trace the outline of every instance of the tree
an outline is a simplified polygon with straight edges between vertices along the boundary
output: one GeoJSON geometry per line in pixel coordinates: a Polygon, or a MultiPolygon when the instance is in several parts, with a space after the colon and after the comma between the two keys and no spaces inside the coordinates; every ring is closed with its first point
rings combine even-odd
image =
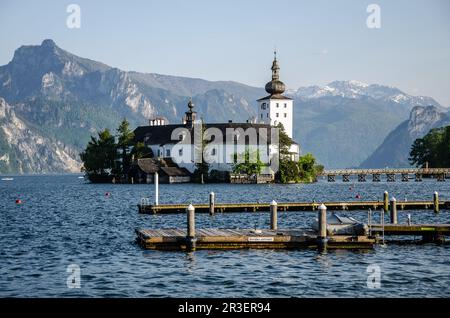
{"type": "Polygon", "coordinates": [[[429,131],[429,133],[422,138],[419,138],[414,141],[411,147],[409,160],[411,164],[420,167],[424,167],[427,162],[430,167],[450,167],[450,126],[445,126],[447,127],[433,129],[429,131]]]}
{"type": "Polygon", "coordinates": [[[291,157],[289,151],[292,144],[292,140],[286,133],[283,125],[280,123],[276,126],[279,130],[279,143],[278,147],[279,155],[279,170],[276,174],[275,179],[282,183],[285,183],[293,181],[297,181],[299,173],[298,166],[292,163],[291,157]]]}
{"type": "Polygon", "coordinates": [[[118,143],[117,146],[121,151],[121,162],[120,173],[123,174],[127,173],[130,165],[131,158],[129,152],[128,154],[128,149],[133,145],[134,141],[134,134],[129,127],[129,123],[125,118],[120,124],[117,130],[118,143]]]}
{"type": "Polygon", "coordinates": [[[90,179],[93,176],[104,176],[111,175],[115,171],[116,149],[115,138],[111,135],[110,130],[106,129],[98,133],[98,138],[92,137],[84,151],[80,155],[80,157],[83,162],[83,172],[84,170],[90,179]]]}
{"type": "Polygon", "coordinates": [[[237,155],[239,154],[234,154],[234,160],[235,164],[233,165],[233,169],[232,169],[234,173],[243,173],[249,175],[256,175],[260,174],[262,170],[264,165],[262,161],[260,159],[260,155],[259,151],[258,151],[250,156],[251,155],[249,150],[247,149],[243,154],[237,155]],[[252,162],[249,158],[256,158],[256,161],[252,162]],[[238,163],[238,157],[239,158],[243,158],[243,160],[239,160],[242,162],[238,163]]]}
{"type": "Polygon", "coordinates": [[[285,159],[290,159],[290,155],[289,151],[292,144],[292,141],[285,131],[284,127],[282,123],[280,123],[275,127],[279,129],[279,150],[280,160],[285,159]]]}
{"type": "MultiPolygon", "coordinates": [[[[193,182],[201,183],[208,179],[209,175],[209,171],[210,167],[209,163],[205,160],[204,151],[207,143],[204,139],[205,132],[205,128],[203,122],[202,120],[201,124],[201,128],[200,132],[194,132],[202,135],[199,136],[199,137],[201,141],[200,145],[194,145],[194,152],[199,153],[201,153],[201,160],[195,164],[196,168],[193,173],[192,178],[193,182]]],[[[200,125],[196,123],[195,125],[200,125]]]]}
{"type": "Polygon", "coordinates": [[[154,155],[152,149],[146,146],[144,142],[137,142],[134,146],[130,153],[131,156],[134,156],[135,159],[147,158],[151,158],[155,156],[154,155]]]}
{"type": "Polygon", "coordinates": [[[305,156],[300,156],[298,164],[299,165],[300,173],[300,180],[306,182],[311,182],[316,181],[318,175],[322,172],[324,168],[322,165],[318,165],[316,164],[316,160],[312,154],[308,152],[305,156]]]}

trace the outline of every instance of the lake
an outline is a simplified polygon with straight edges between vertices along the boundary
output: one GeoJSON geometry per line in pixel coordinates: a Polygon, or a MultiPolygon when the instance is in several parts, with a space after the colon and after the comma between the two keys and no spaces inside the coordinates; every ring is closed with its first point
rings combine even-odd
{"type": "MultiPolygon", "coordinates": [[[[315,250],[251,250],[176,252],[144,251],[136,244],[134,229],[139,227],[156,228],[185,227],[186,215],[138,215],[136,205],[142,197],[154,198],[153,185],[133,185],[91,184],[75,175],[54,176],[13,176],[14,180],[0,180],[0,297],[395,297],[450,297],[450,245],[404,245],[390,244],[367,251],[331,251],[323,254],[315,250]],[[381,288],[372,289],[367,286],[367,267],[375,264],[381,269],[381,288]],[[74,289],[67,288],[68,266],[74,264],[80,267],[81,279],[80,288],[74,289]],[[17,199],[22,200],[22,204],[16,204],[17,199]]],[[[356,194],[363,200],[381,199],[385,189],[398,200],[431,199],[433,191],[439,191],[441,199],[450,199],[450,182],[427,180],[423,182],[368,183],[329,183],[322,180],[315,184],[271,185],[231,185],[227,184],[183,185],[160,185],[160,203],[191,203],[207,202],[209,191],[215,191],[217,202],[259,202],[356,200],[356,194]]],[[[196,218],[196,227],[235,228],[269,228],[269,213],[215,214],[215,217],[200,213],[196,218]]],[[[315,213],[280,212],[278,218],[279,228],[306,227],[314,220],[315,213]]],[[[399,222],[406,223],[407,213],[411,213],[413,222],[449,223],[450,219],[448,210],[436,215],[431,211],[399,211],[399,222]]],[[[362,221],[367,221],[367,211],[347,213],[362,221]]]]}

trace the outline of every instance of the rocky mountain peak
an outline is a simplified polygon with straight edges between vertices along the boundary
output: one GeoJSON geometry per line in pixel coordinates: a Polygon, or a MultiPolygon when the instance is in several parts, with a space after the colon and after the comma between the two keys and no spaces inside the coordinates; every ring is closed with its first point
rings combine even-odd
{"type": "Polygon", "coordinates": [[[439,126],[439,123],[445,121],[449,119],[447,115],[434,106],[417,106],[412,109],[410,114],[410,118],[408,124],[408,131],[413,138],[417,138],[424,135],[433,127],[439,126]]]}

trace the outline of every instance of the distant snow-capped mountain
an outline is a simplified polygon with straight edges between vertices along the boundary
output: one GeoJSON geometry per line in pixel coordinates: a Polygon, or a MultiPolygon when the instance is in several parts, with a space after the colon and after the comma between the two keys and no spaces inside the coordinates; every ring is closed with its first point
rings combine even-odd
{"type": "MultiPolygon", "coordinates": [[[[209,81],[201,79],[124,71],[89,59],[77,56],[59,47],[51,40],[45,40],[39,45],[20,46],[9,63],[0,67],[0,173],[13,173],[77,171],[80,165],[78,154],[94,134],[105,127],[115,131],[119,121],[126,117],[132,126],[145,125],[150,117],[163,116],[171,123],[178,123],[186,110],[187,101],[192,97],[197,112],[206,122],[246,121],[257,113],[257,99],[266,95],[265,89],[229,81],[209,81]]],[[[370,85],[355,81],[335,81],[323,87],[311,86],[288,92],[294,99],[294,140],[299,142],[303,153],[312,152],[320,162],[328,168],[355,167],[375,151],[389,133],[409,116],[411,109],[419,105],[442,107],[433,99],[428,97],[413,97],[395,88],[379,85],[370,85]]],[[[270,80],[270,60],[267,69],[267,80],[270,80]]]]}
{"type": "Polygon", "coordinates": [[[376,84],[368,84],[354,80],[349,80],[347,81],[334,81],[324,86],[313,85],[315,86],[302,87],[296,90],[288,90],[288,95],[304,99],[313,99],[325,97],[338,97],[356,99],[369,97],[376,100],[381,100],[386,102],[390,101],[399,104],[415,105],[416,106],[420,105],[424,106],[429,105],[436,105],[440,106],[439,103],[432,98],[423,96],[413,96],[403,92],[397,88],[393,87],[376,84]]]}

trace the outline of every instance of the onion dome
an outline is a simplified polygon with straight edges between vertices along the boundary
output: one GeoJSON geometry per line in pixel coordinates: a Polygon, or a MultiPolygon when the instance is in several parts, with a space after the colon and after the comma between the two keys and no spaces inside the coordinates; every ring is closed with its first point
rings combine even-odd
{"type": "Polygon", "coordinates": [[[279,79],[279,72],[280,68],[276,57],[276,52],[274,52],[274,60],[271,68],[272,72],[272,81],[268,82],[265,86],[265,90],[270,94],[272,95],[276,95],[284,93],[285,89],[285,84],[281,81],[279,79]]]}

